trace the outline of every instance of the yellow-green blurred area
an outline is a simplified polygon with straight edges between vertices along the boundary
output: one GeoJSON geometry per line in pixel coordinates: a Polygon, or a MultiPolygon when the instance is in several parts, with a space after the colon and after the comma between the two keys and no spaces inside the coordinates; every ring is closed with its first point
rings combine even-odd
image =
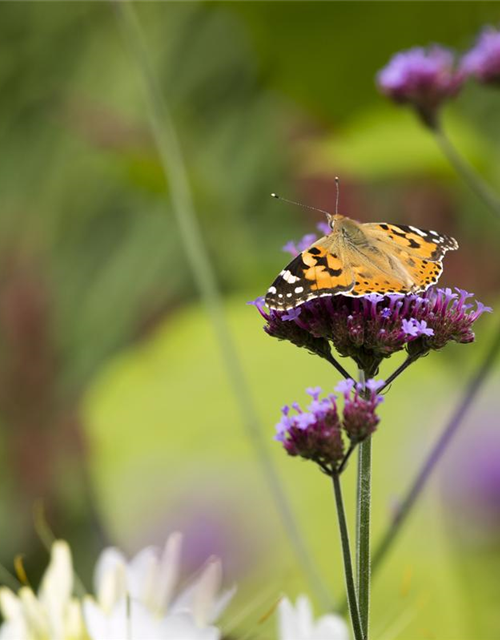
{"type": "MultiPolygon", "coordinates": [[[[112,3],[4,3],[0,4],[0,410],[1,443],[0,562],[10,571],[15,555],[21,554],[34,585],[47,560],[40,534],[40,510],[54,535],[70,540],[78,573],[90,589],[93,562],[102,546],[115,543],[129,554],[148,544],[161,544],[174,529],[186,533],[185,573],[193,572],[211,553],[222,556],[227,580],[240,588],[225,618],[232,637],[273,638],[275,615],[267,615],[282,593],[317,595],[299,565],[242,420],[241,410],[189,263],[170,200],[172,184],[162,170],[151,131],[142,78],[112,3]]],[[[329,391],[338,381],[338,373],[321,359],[265,335],[258,312],[244,303],[263,293],[287,260],[281,246],[313,230],[323,216],[270,199],[271,191],[331,211],[335,202],[334,175],[341,175],[340,212],[362,221],[390,221],[448,232],[459,240],[460,250],[446,257],[442,284],[472,290],[485,303],[498,308],[500,224],[444,161],[432,138],[410,111],[387,102],[376,90],[374,76],[397,50],[437,42],[465,51],[482,26],[500,21],[500,4],[483,2],[262,2],[184,3],[135,3],[154,74],[170,110],[185,159],[197,217],[223,299],[230,333],[260,420],[259,425],[307,545],[333,598],[343,600],[344,582],[332,491],[328,480],[312,465],[286,456],[272,436],[283,404],[306,400],[305,388],[318,385],[329,391]]],[[[481,393],[374,582],[371,612],[373,640],[493,640],[499,637],[500,510],[499,368],[481,393]]],[[[497,321],[495,313],[478,321],[476,344],[452,345],[417,362],[393,384],[381,409],[382,421],[374,439],[373,537],[376,541],[462,395],[465,385],[488,348],[497,321]]],[[[443,112],[444,125],[460,151],[491,186],[500,190],[500,89],[469,84],[443,112]]],[[[355,463],[344,474],[350,523],[354,522],[355,463]]],[[[396,356],[384,364],[380,376],[387,377],[402,360],[396,356]]]]}

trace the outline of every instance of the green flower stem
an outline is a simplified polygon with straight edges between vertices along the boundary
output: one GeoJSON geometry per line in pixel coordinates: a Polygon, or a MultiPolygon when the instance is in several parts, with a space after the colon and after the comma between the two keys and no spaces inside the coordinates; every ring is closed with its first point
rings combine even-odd
{"type": "Polygon", "coordinates": [[[357,590],[362,627],[365,640],[368,639],[370,596],[370,579],[371,575],[370,562],[370,528],[371,506],[371,472],[372,440],[371,435],[359,445],[358,452],[357,512],[356,525],[356,558],[357,590]]]}
{"type": "Polygon", "coordinates": [[[337,511],[343,556],[347,598],[354,636],[354,640],[364,640],[361,623],[356,594],[351,557],[349,538],[340,481],[340,477],[338,473],[333,473],[332,478],[336,505],[337,511]]]}
{"type": "Polygon", "coordinates": [[[451,165],[469,187],[485,204],[496,217],[500,219],[500,199],[490,187],[482,179],[459,153],[446,134],[441,126],[438,124],[430,128],[439,147],[451,165]]]}
{"type": "Polygon", "coordinates": [[[346,379],[351,379],[352,377],[336,359],[331,352],[328,357],[324,356],[333,367],[346,379]]]}
{"type": "Polygon", "coordinates": [[[468,410],[474,401],[491,371],[500,351],[500,325],[494,335],[492,343],[486,350],[486,355],[469,382],[453,414],[437,442],[419,471],[402,501],[396,513],[375,549],[373,556],[373,573],[380,566],[394,542],[430,478],[432,473],[445,452],[456,433],[463,422],[468,410]]]}
{"type": "Polygon", "coordinates": [[[332,599],[308,551],[295,519],[290,505],[267,448],[257,414],[227,323],[223,307],[223,303],[212,265],[207,252],[194,206],[185,162],[175,126],[151,65],[143,34],[132,2],[116,0],[113,4],[119,18],[131,56],[138,70],[142,83],[152,131],[169,191],[173,213],[179,228],[187,259],[214,330],[222,360],[239,407],[245,431],[254,449],[277,510],[303,570],[313,588],[325,607],[331,605],[332,599]]]}
{"type": "Polygon", "coordinates": [[[404,361],[387,379],[384,383],[382,387],[378,391],[379,394],[386,389],[395,379],[405,371],[407,367],[417,360],[422,354],[418,354],[416,355],[408,355],[404,361]]]}
{"type": "MultiPolygon", "coordinates": [[[[363,637],[367,640],[369,631],[370,583],[370,528],[371,506],[371,474],[372,440],[371,435],[361,443],[358,448],[357,508],[356,517],[356,579],[359,608],[363,637]]],[[[365,373],[360,370],[360,383],[365,384],[365,373]]]]}

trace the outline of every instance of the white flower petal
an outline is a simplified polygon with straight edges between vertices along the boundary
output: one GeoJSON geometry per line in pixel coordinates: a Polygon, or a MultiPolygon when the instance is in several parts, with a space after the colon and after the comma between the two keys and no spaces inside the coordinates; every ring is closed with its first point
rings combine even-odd
{"type": "Polygon", "coordinates": [[[65,634],[64,623],[64,610],[72,594],[73,586],[73,568],[70,549],[68,544],[64,541],[59,540],[53,543],[51,551],[51,560],[42,580],[39,592],[39,601],[42,607],[45,608],[48,618],[47,622],[50,630],[51,638],[55,640],[63,639],[65,634]]]}
{"type": "Polygon", "coordinates": [[[164,621],[165,623],[165,638],[180,640],[219,640],[221,635],[219,630],[213,626],[200,628],[189,614],[174,614],[166,617],[164,621]]]}
{"type": "Polygon", "coordinates": [[[114,607],[116,603],[125,598],[127,591],[127,565],[126,560],[122,553],[116,548],[110,547],[102,552],[98,560],[95,571],[94,582],[97,599],[100,605],[104,610],[109,611],[114,607]]]}
{"type": "Polygon", "coordinates": [[[209,622],[213,620],[212,612],[215,606],[215,597],[220,587],[222,575],[220,559],[212,558],[207,563],[201,572],[181,593],[174,601],[169,613],[182,613],[188,611],[192,613],[196,621],[199,626],[206,626],[209,622]]]}
{"type": "Polygon", "coordinates": [[[181,553],[183,538],[182,534],[178,532],[174,532],[168,538],[162,555],[160,561],[158,580],[156,587],[157,591],[156,596],[156,605],[159,610],[166,611],[171,600],[176,585],[179,578],[180,570],[181,553]]]}
{"type": "Polygon", "coordinates": [[[2,587],[0,590],[0,609],[4,618],[7,619],[14,619],[22,615],[22,606],[20,601],[16,595],[7,587],[2,587]]]}
{"type": "Polygon", "coordinates": [[[301,640],[301,636],[297,635],[299,634],[296,623],[296,613],[294,607],[288,598],[283,598],[278,605],[278,634],[280,640],[301,640]]]}
{"type": "Polygon", "coordinates": [[[137,600],[149,607],[153,608],[155,600],[155,589],[157,580],[159,560],[159,553],[157,547],[146,547],[139,552],[127,565],[127,580],[128,592],[133,600],[137,600]]]}
{"type": "Polygon", "coordinates": [[[297,599],[295,608],[286,597],[280,603],[278,609],[278,630],[279,640],[349,640],[349,635],[348,628],[344,620],[340,616],[332,614],[328,614],[314,621],[310,602],[306,596],[301,596],[297,599]]]}
{"type": "Polygon", "coordinates": [[[349,640],[349,633],[347,625],[343,618],[337,615],[331,614],[327,614],[317,620],[311,639],[312,640],[349,640]]]}

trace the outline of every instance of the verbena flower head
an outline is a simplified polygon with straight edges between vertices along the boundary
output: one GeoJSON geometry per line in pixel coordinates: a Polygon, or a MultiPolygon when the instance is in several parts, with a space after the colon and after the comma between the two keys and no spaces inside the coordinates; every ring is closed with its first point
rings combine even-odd
{"type": "Polygon", "coordinates": [[[338,615],[330,613],[323,616],[315,620],[313,616],[312,608],[309,600],[306,596],[302,595],[297,598],[297,600],[294,606],[288,598],[283,598],[278,607],[278,640],[349,640],[350,636],[346,622],[338,615]]]}
{"type": "Polygon", "coordinates": [[[376,410],[383,398],[376,392],[384,383],[380,381],[368,381],[365,388],[351,380],[340,382],[336,390],[344,395],[344,407],[342,415],[337,408],[337,396],[331,393],[320,400],[321,388],[307,388],[307,392],[313,399],[304,411],[297,403],[283,407],[281,420],[276,426],[276,439],[281,443],[289,455],[296,456],[315,461],[323,470],[330,472],[336,470],[344,457],[344,435],[353,444],[359,443],[374,432],[379,421],[376,410]]]}
{"type": "Polygon", "coordinates": [[[475,45],[462,59],[460,67],[464,75],[471,76],[484,83],[500,84],[500,32],[492,27],[487,27],[481,33],[475,45]]]}
{"type": "Polygon", "coordinates": [[[407,103],[414,107],[427,125],[432,126],[436,125],[436,117],[437,111],[443,102],[457,94],[463,84],[463,73],[456,68],[454,57],[451,51],[439,46],[432,46],[427,48],[417,47],[396,54],[384,68],[377,74],[377,85],[382,93],[399,103],[407,103]]]}
{"type": "Polygon", "coordinates": [[[375,375],[382,360],[401,350],[406,350],[413,358],[442,348],[450,341],[469,343],[474,341],[473,324],[485,312],[491,312],[490,308],[477,301],[469,302],[473,295],[460,289],[430,288],[425,293],[404,295],[395,294],[385,295],[373,294],[358,298],[340,295],[327,296],[309,301],[290,311],[267,310],[261,297],[254,302],[265,322],[264,329],[270,336],[290,342],[328,360],[331,358],[331,344],[341,356],[352,358],[360,368],[371,376],[375,375]]]}

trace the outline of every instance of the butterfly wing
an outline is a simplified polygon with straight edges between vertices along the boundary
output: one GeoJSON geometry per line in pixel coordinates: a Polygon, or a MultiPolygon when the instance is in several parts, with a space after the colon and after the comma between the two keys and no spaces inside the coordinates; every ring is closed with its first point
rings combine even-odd
{"type": "Polygon", "coordinates": [[[370,239],[375,239],[390,248],[394,251],[398,248],[403,250],[410,255],[433,262],[441,261],[447,250],[454,250],[458,249],[458,242],[452,237],[430,230],[424,230],[411,226],[401,225],[397,225],[386,223],[366,223],[362,225],[364,233],[368,235],[370,239]]]}
{"type": "Polygon", "coordinates": [[[391,259],[402,266],[412,281],[411,291],[422,291],[438,281],[443,269],[442,260],[447,250],[455,250],[459,247],[457,241],[452,237],[430,230],[424,230],[411,226],[382,223],[362,224],[364,230],[371,242],[388,255],[391,259]]]}
{"type": "Polygon", "coordinates": [[[342,250],[332,235],[322,238],[300,254],[284,269],[280,273],[269,289],[266,295],[266,303],[269,308],[281,310],[291,309],[313,298],[340,293],[350,292],[354,285],[354,277],[351,269],[343,259],[342,250]]]}

